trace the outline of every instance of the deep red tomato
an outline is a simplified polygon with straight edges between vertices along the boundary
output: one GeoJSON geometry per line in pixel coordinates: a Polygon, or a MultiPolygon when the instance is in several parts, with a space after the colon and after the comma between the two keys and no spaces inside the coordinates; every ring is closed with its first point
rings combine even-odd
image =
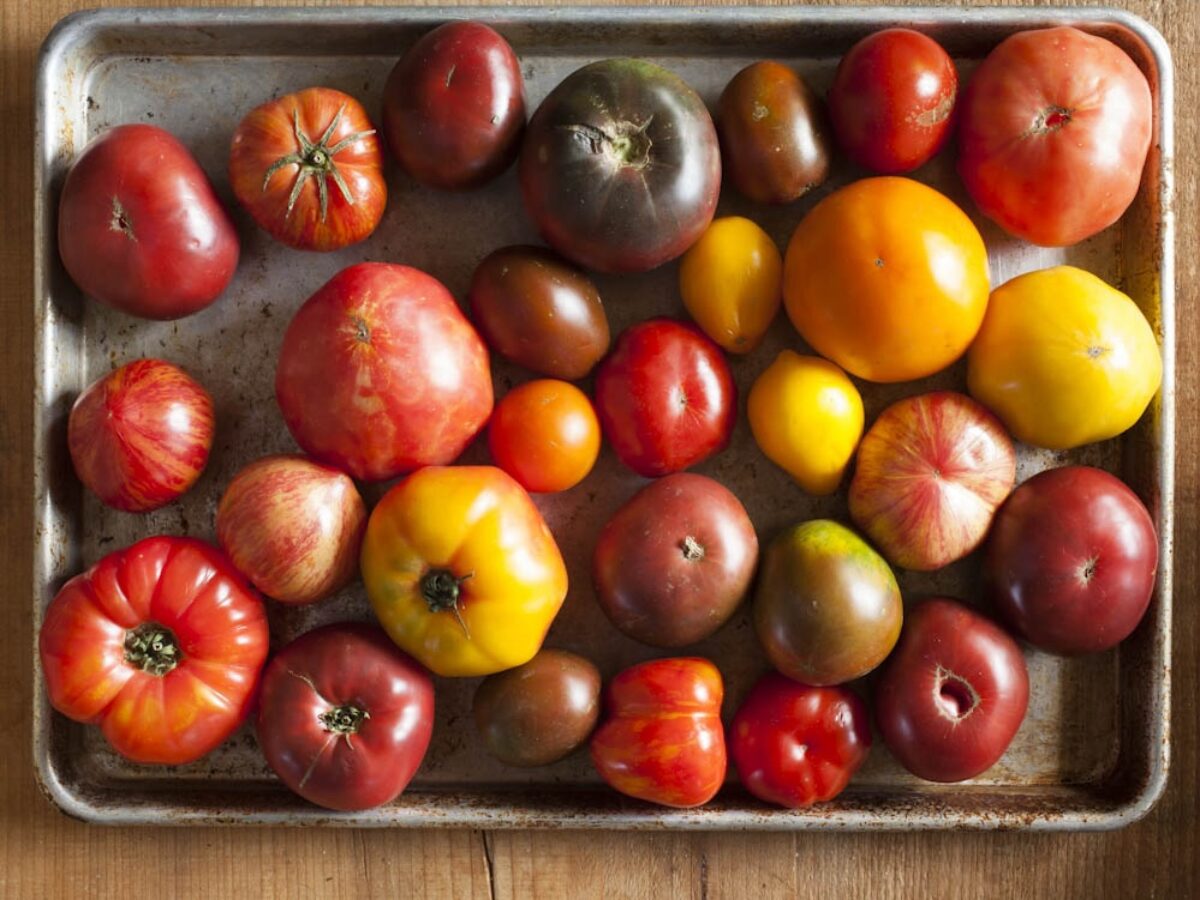
{"type": "Polygon", "coordinates": [[[876,32],[857,42],[840,61],[829,96],[831,118],[840,147],[858,164],[881,174],[899,174],[914,170],[932,158],[944,144],[950,133],[957,88],[957,74],[951,58],[936,41],[918,32],[900,27],[876,32]]]}
{"type": "Polygon", "coordinates": [[[538,379],[518,386],[505,395],[496,408],[489,427],[488,438],[489,450],[495,462],[527,490],[533,492],[555,492],[569,489],[584,479],[591,470],[597,458],[601,443],[600,426],[590,400],[581,390],[568,382],[552,379],[538,379]]]}
{"type": "Polygon", "coordinates": [[[234,132],[228,174],[236,198],[264,230],[289,247],[328,252],[361,241],[373,232],[383,216],[387,195],[380,143],[362,105],[349,95],[333,89],[314,87],[264,103],[247,114],[234,132]]]}
{"type": "Polygon", "coordinates": [[[427,671],[393,644],[377,627],[356,623],[333,624],[303,634],[278,652],[264,672],[257,721],[257,739],[270,766],[291,790],[318,806],[345,811],[366,809],[390,802],[404,790],[421,764],[431,738],[434,715],[433,682],[427,671]]]}
{"type": "Polygon", "coordinates": [[[192,487],[206,467],[214,435],[213,400],[204,388],[179,367],[154,359],[139,359],[125,365],[92,383],[75,401],[68,419],[68,444],[74,468],[81,481],[109,506],[128,512],[143,512],[166,505],[192,487]]]}
{"type": "Polygon", "coordinates": [[[606,719],[591,739],[591,756],[596,769],[610,786],[629,796],[673,807],[701,806],[715,795],[725,778],[727,764],[724,732],[720,717],[724,686],[719,672],[709,660],[698,658],[672,658],[649,661],[624,670],[611,681],[606,692],[606,719]]]}
{"type": "Polygon", "coordinates": [[[815,687],[803,685],[773,671],[759,680],[736,713],[730,729],[730,752],[743,785],[757,798],[789,808],[802,808],[832,799],[840,794],[868,756],[872,740],[866,704],[852,691],[844,687],[815,687]]]}
{"type": "Polygon", "coordinates": [[[1107,40],[1067,27],[1014,33],[991,52],[972,76],[961,102],[958,170],[968,191],[983,212],[1015,236],[1046,246],[1069,246],[1115,223],[1135,197],[1150,144],[1153,122],[1151,91],[1144,75],[1123,51],[1107,40]]]}
{"type": "Polygon", "coordinates": [[[39,636],[40,662],[53,708],[76,721],[98,724],[114,750],[134,762],[176,765],[194,761],[217,747],[241,724],[249,709],[268,648],[268,627],[262,601],[216,548],[192,538],[152,537],[104,557],[92,568],[68,581],[48,606],[39,636]]]}
{"type": "Polygon", "coordinates": [[[306,301],[294,317],[285,334],[276,371],[276,394],[286,425],[304,451],[365,481],[386,480],[424,465],[447,464],[457,457],[483,426],[492,410],[493,396],[487,349],[446,288],[433,277],[411,267],[381,263],[362,263],[343,269],[306,301]]]}
{"type": "Polygon", "coordinates": [[[1016,489],[997,515],[986,545],[983,574],[985,595],[1015,632],[1039,648],[1061,654],[1078,654],[1106,650],[1128,637],[1142,619],[1152,597],[1158,560],[1158,542],[1152,517],[1137,495],[1112,474],[1091,467],[1069,466],[1041,472],[1016,489]]]}
{"type": "Polygon", "coordinates": [[[164,130],[144,123],[114,127],[93,140],[74,163],[64,183],[59,205],[58,234],[59,253],[69,275],[85,294],[126,313],[153,319],[177,319],[211,305],[232,279],[239,257],[239,243],[234,226],[199,164],[181,142],[164,130]]]}
{"type": "Polygon", "coordinates": [[[728,365],[718,346],[693,326],[663,317],[635,324],[620,335],[613,350],[598,368],[595,384],[595,399],[603,433],[620,459],[641,476],[655,477],[686,469],[727,446],[736,420],[737,391],[728,365]]]}
{"type": "Polygon", "coordinates": [[[996,624],[956,601],[938,598],[921,602],[908,611],[899,643],[887,663],[874,693],[877,724],[890,751],[905,768],[919,777],[935,782],[956,782],[975,777],[994,765],[1006,750],[1026,714],[1029,690],[1025,660],[1016,642],[996,624]]]}
{"type": "Polygon", "coordinates": [[[506,39],[482,23],[462,21],[443,24],[424,35],[407,51],[392,70],[384,90],[382,122],[389,146],[403,168],[417,180],[438,188],[459,189],[480,186],[505,170],[516,158],[526,119],[520,63],[506,39]]]}

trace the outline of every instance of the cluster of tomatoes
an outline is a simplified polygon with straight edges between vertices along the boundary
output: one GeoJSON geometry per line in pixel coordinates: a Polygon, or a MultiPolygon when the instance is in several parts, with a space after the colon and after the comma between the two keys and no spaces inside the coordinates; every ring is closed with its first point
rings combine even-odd
{"type": "MultiPolygon", "coordinates": [[[[959,173],[978,207],[1014,236],[1045,245],[1071,245],[1113,224],[1134,198],[1152,135],[1151,95],[1143,74],[1116,45],[1067,27],[1014,34],[990,53],[959,98],[955,67],[939,45],[919,33],[896,28],[865,37],[841,60],[826,105],[790,67],[761,61],[737,73],[720,97],[715,118],[682,78],[645,60],[615,59],[584,65],[553,89],[526,124],[520,65],[511,47],[487,26],[461,21],[430,31],[403,56],[386,83],[382,127],[390,152],[411,177],[440,189],[472,189],[517,162],[525,209],[551,248],[503,247],[480,262],[469,289],[470,321],[436,278],[407,266],[367,262],[341,270],[294,313],[279,354],[274,389],[288,429],[306,455],[263,457],[236,474],[217,505],[217,548],[193,538],[153,537],[111,554],[65,585],[46,610],[40,656],[53,706],[75,720],[98,723],[115,749],[136,762],[177,764],[197,759],[228,738],[256,705],[258,741],[273,770],[299,795],[331,809],[364,809],[396,798],[419,767],[433,728],[432,678],[482,676],[474,716],[487,749],[510,765],[548,765],[588,742],[598,774],[624,794],[677,807],[707,803],[726,780],[726,741],[744,787],[760,799],[795,808],[838,795],[872,744],[866,703],[847,684],[885,664],[874,684],[875,719],[890,751],[913,774],[940,782],[973,778],[999,760],[1024,717],[1030,688],[1018,637],[1053,653],[1109,649],[1134,631],[1151,598],[1158,558],[1154,522],[1139,498],[1111,474],[1075,465],[1047,471],[1017,487],[1014,440],[1059,451],[1117,436],[1139,420],[1158,389],[1163,368],[1152,328],[1130,297],[1070,266],[1024,274],[991,291],[986,246],[967,214],[934,189],[902,176],[934,157],[957,127],[959,173]],[[598,603],[617,630],[651,647],[685,648],[717,632],[750,595],[754,629],[774,671],[752,689],[725,729],[722,674],[709,660],[683,656],[642,662],[611,679],[601,723],[601,673],[582,656],[541,646],[569,591],[564,557],[529,493],[570,490],[591,471],[604,437],[622,463],[651,480],[598,531],[591,568],[598,603]],[[745,401],[751,431],[763,454],[812,495],[834,494],[855,462],[847,498],[854,526],[814,519],[783,530],[762,549],[743,504],[722,484],[686,470],[726,447],[737,417],[737,391],[725,355],[753,352],[782,307],[814,356],[786,350],[759,374],[745,401]],[[641,273],[678,258],[680,298],[695,324],[664,317],[636,323],[611,342],[604,304],[585,270],[641,273]],[[792,203],[827,179],[835,147],[876,174],[828,194],[799,221],[784,257],[755,222],[714,216],[723,178],[756,203],[792,203]],[[360,575],[380,626],[336,624],[302,634],[270,660],[262,593],[283,605],[320,602],[360,575]],[[893,567],[935,571],[983,547],[983,597],[1009,630],[954,599],[929,598],[904,610],[893,567]],[[965,357],[969,392],[920,393],[891,405],[867,429],[858,382],[911,382],[965,357]],[[488,349],[544,377],[513,388],[494,408],[488,349]],[[494,466],[450,465],[486,425],[494,466]],[[369,513],[355,484],[399,478],[369,513]],[[571,383],[595,374],[593,398],[571,383]]],[[[151,126],[120,126],[98,137],[75,162],[61,193],[59,242],[65,268],[87,295],[135,315],[175,319],[215,301],[237,267],[237,234],[202,171],[178,140],[151,126]]],[[[366,238],[383,218],[386,196],[381,143],[357,100],[315,87],[253,109],[234,132],[228,174],[237,201],[273,237],[300,250],[334,250],[366,238]]],[[[70,453],[80,480],[113,508],[139,513],[170,502],[195,484],[212,448],[213,402],[201,385],[169,362],[138,359],[103,377],[79,396],[69,419],[70,453]]]]}

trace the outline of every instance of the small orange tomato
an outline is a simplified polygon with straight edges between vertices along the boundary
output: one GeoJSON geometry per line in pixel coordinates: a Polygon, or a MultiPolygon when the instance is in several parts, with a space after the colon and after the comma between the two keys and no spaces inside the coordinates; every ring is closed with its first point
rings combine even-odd
{"type": "Polygon", "coordinates": [[[525,383],[510,391],[497,406],[491,421],[488,438],[490,452],[495,462],[527,490],[542,493],[566,490],[577,484],[589,473],[597,458],[601,443],[599,422],[589,399],[580,389],[566,382],[553,379],[543,379],[525,383]]]}

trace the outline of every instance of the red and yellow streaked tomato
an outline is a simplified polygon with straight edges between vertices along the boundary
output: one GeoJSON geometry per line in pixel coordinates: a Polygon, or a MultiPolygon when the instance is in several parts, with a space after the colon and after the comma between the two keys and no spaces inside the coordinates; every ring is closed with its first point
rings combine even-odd
{"type": "Polygon", "coordinates": [[[590,401],[582,391],[569,383],[552,379],[542,379],[525,383],[510,391],[497,406],[489,427],[489,448],[494,461],[527,490],[534,492],[553,492],[566,490],[578,484],[591,470],[601,449],[600,425],[590,401]]]}

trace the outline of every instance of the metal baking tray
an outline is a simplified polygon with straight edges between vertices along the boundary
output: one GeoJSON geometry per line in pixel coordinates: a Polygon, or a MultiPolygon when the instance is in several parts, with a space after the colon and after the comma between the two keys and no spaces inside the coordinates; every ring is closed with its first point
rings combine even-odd
{"type": "MultiPolygon", "coordinates": [[[[215,502],[233,472],[258,455],[293,449],[273,398],[273,369],[282,331],[296,307],[338,269],[362,259],[400,261],[428,270],[462,297],[475,263],[494,247],[537,239],[521,207],[513,170],[478,192],[433,193],[391,170],[389,208],[380,229],[362,245],[328,255],[295,252],[273,242],[238,211],[242,264],[226,295],[211,308],[177,323],[140,322],[85,301],[60,268],[55,243],[55,208],[64,172],[88,139],[109,125],[144,120],[170,129],[192,148],[226,202],[231,200],[225,172],[230,136],[241,115],[268,97],[320,83],[349,91],[377,112],[384,80],[396,58],[424,31],[451,18],[486,20],[508,37],[522,59],[530,110],[562,77],[586,61],[619,54],[646,56],[682,74],[712,105],[729,76],[753,59],[776,58],[795,66],[823,93],[840,56],[860,37],[889,25],[915,26],[944,43],[965,78],[987,51],[1014,30],[1070,23],[1113,40],[1128,52],[1151,80],[1157,125],[1141,191],[1122,222],[1077,247],[1047,251],[1012,240],[979,215],[961,189],[949,150],[915,174],[952,197],[975,218],[989,247],[992,283],[1064,260],[1095,272],[1135,297],[1158,331],[1165,364],[1162,391],[1141,423],[1119,439],[1063,455],[1021,448],[1019,477],[1065,462],[1088,462],[1121,474],[1146,501],[1159,527],[1162,569],[1145,623],[1117,651],[1069,661],[1028,650],[1032,692],[1028,716],[1002,762],[971,783],[938,787],[906,775],[878,741],[866,766],[837,801],[805,811],[784,811],[755,802],[734,779],[704,808],[678,812],[630,800],[602,787],[584,752],[540,771],[508,769],[486,755],[471,723],[470,700],[478,680],[438,680],[435,737],[416,781],[394,805],[366,812],[336,815],[299,801],[270,776],[248,728],[199,763],[170,769],[133,766],[110,752],[97,732],[50,712],[39,672],[34,679],[33,750],[42,790],[69,815],[104,823],[247,823],[514,828],[763,829],[1098,829],[1119,827],[1144,815],[1163,791],[1168,767],[1174,408],[1174,342],[1171,59],[1161,35],[1134,15],[1105,10],[701,8],[111,10],[73,15],[56,26],[42,49],[37,85],[35,175],[35,534],[33,626],[63,580],[109,551],[155,532],[211,536],[215,502]],[[163,356],[194,372],[216,397],[218,433],[208,472],[182,501],[143,517],[110,511],[79,487],[67,456],[64,423],[81,387],[113,366],[143,355],[163,356]]],[[[605,451],[591,476],[575,490],[537,500],[563,547],[571,578],[571,592],[547,642],[593,657],[606,676],[656,653],[621,636],[607,623],[590,594],[589,559],[597,529],[641,482],[605,451]]],[[[730,449],[698,468],[729,485],[744,500],[764,540],[791,522],[818,516],[846,517],[845,497],[810,499],[757,451],[742,416],[730,449]]],[[[642,276],[597,278],[615,332],[652,313],[682,314],[673,264],[642,276]]],[[[727,717],[766,665],[743,610],[721,632],[689,651],[714,658],[727,678],[727,717]]],[[[753,206],[726,189],[718,212],[752,216],[784,247],[794,226],[819,197],[863,174],[841,159],[830,182],[812,196],[782,209],[753,206]]],[[[360,584],[312,609],[269,609],[275,645],[321,622],[370,616],[360,584]]],[[[975,559],[931,575],[899,573],[905,598],[944,592],[974,603],[975,559]]],[[[780,349],[801,342],[782,315],[761,349],[732,363],[741,394],[780,349]]],[[[965,384],[962,366],[921,382],[863,388],[869,417],[900,396],[965,384]]],[[[529,376],[496,360],[497,393],[529,376]]],[[[487,459],[478,441],[464,459],[487,459]]]]}

